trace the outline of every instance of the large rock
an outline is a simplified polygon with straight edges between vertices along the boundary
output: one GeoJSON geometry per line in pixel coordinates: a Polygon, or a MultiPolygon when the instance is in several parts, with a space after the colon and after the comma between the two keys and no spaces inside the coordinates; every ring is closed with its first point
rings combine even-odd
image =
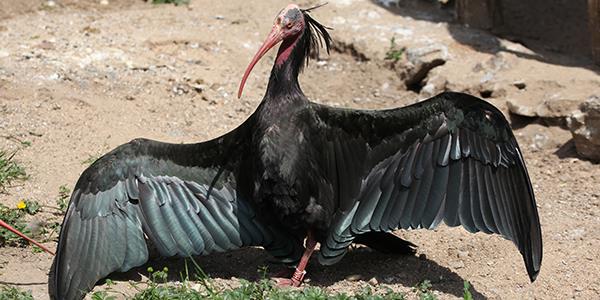
{"type": "Polygon", "coordinates": [[[579,106],[579,110],[573,113],[567,120],[567,124],[572,134],[578,154],[591,160],[600,162],[600,97],[596,96],[592,96],[579,106]]]}
{"type": "Polygon", "coordinates": [[[570,116],[577,108],[581,101],[561,98],[550,98],[537,103],[521,103],[520,101],[508,100],[507,105],[511,113],[527,117],[556,118],[565,118],[570,116]]]}
{"type": "Polygon", "coordinates": [[[392,62],[390,67],[396,70],[398,75],[407,89],[416,90],[420,90],[424,84],[424,80],[428,77],[430,71],[434,68],[445,64],[449,57],[447,47],[440,44],[435,44],[418,48],[413,48],[406,50],[406,58],[397,62],[392,62]]]}

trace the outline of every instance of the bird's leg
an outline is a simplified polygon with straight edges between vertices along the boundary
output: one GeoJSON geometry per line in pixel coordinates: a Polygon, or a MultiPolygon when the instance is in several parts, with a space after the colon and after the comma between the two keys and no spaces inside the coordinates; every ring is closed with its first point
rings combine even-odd
{"type": "Polygon", "coordinates": [[[31,243],[39,247],[43,250],[52,255],[55,255],[52,251],[42,245],[36,241],[28,237],[22,233],[6,223],[4,221],[0,220],[0,226],[1,226],[12,232],[17,235],[31,243]]]}
{"type": "Polygon", "coordinates": [[[305,269],[310,258],[316,246],[316,241],[313,237],[312,233],[309,231],[306,242],[305,250],[303,254],[299,263],[290,279],[284,278],[275,278],[276,283],[280,286],[290,286],[297,287],[301,284],[306,273],[305,269]]]}

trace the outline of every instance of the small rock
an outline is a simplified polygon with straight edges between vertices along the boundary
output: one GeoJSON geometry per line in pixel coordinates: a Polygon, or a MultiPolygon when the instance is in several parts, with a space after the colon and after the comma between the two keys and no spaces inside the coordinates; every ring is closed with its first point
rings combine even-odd
{"type": "Polygon", "coordinates": [[[9,56],[11,54],[7,51],[3,50],[0,49],[0,58],[4,58],[9,56]]]}
{"type": "Polygon", "coordinates": [[[481,84],[480,84],[478,89],[481,96],[481,97],[486,98],[498,98],[505,97],[506,95],[506,90],[499,85],[500,84],[489,82],[491,81],[487,81],[481,84]]]}
{"type": "Polygon", "coordinates": [[[531,148],[536,151],[537,151],[548,148],[548,145],[550,141],[550,139],[547,135],[539,133],[535,133],[532,139],[532,141],[531,148]]]}
{"type": "Polygon", "coordinates": [[[362,276],[358,274],[352,274],[347,276],[346,275],[345,280],[352,281],[358,281],[362,279],[362,276]]]}
{"type": "Polygon", "coordinates": [[[521,90],[526,88],[526,83],[524,81],[520,80],[513,82],[513,86],[514,86],[521,90]]]}
{"type": "Polygon", "coordinates": [[[56,2],[52,0],[50,0],[46,2],[46,6],[51,7],[52,7],[56,6],[56,2]]]}
{"type": "Polygon", "coordinates": [[[579,110],[574,112],[567,120],[567,125],[571,132],[572,133],[577,153],[583,157],[596,161],[600,161],[600,97],[596,96],[592,96],[579,106],[579,110]]]}
{"type": "Polygon", "coordinates": [[[190,87],[192,87],[196,92],[201,93],[208,88],[207,87],[207,86],[203,84],[191,84],[190,87]]]}
{"type": "Polygon", "coordinates": [[[518,102],[514,100],[510,99],[512,100],[507,100],[506,104],[510,112],[517,115],[529,117],[536,117],[537,115],[535,111],[535,109],[530,106],[522,105],[518,102]]]}
{"type": "Polygon", "coordinates": [[[189,93],[190,89],[190,87],[189,85],[185,83],[180,83],[182,84],[177,84],[172,87],[172,92],[177,95],[181,95],[189,93]]]}
{"type": "Polygon", "coordinates": [[[549,98],[533,104],[521,104],[520,102],[513,100],[508,100],[507,105],[511,113],[528,117],[539,117],[547,119],[558,119],[563,120],[572,114],[577,108],[580,101],[561,98],[549,98]]]}
{"type": "Polygon", "coordinates": [[[430,76],[426,79],[426,83],[420,91],[420,95],[424,97],[431,97],[445,91],[448,83],[448,81],[446,77],[437,73],[436,75],[430,76]]]}
{"type": "Polygon", "coordinates": [[[46,50],[54,50],[55,48],[54,43],[51,42],[46,40],[44,40],[39,44],[37,45],[37,49],[38,48],[46,50]]]}
{"type": "Polygon", "coordinates": [[[367,282],[372,286],[377,286],[379,284],[378,280],[374,277],[372,278],[367,282]]]}
{"type": "Polygon", "coordinates": [[[469,254],[469,251],[465,251],[459,250],[457,252],[457,257],[463,259],[464,259],[468,258],[469,254]]]}
{"type": "Polygon", "coordinates": [[[448,50],[446,46],[442,45],[433,45],[419,48],[411,48],[406,51],[406,55],[408,60],[404,68],[400,68],[400,77],[404,82],[407,87],[410,87],[418,84],[424,80],[432,69],[445,64],[448,58],[448,50]]]}
{"type": "Polygon", "coordinates": [[[60,74],[56,73],[54,73],[48,76],[48,80],[57,80],[61,78],[60,74]]]}
{"type": "Polygon", "coordinates": [[[464,262],[461,260],[457,261],[453,261],[449,262],[449,266],[454,269],[460,269],[465,267],[464,262]]]}
{"type": "Polygon", "coordinates": [[[488,60],[486,63],[487,67],[491,70],[495,72],[497,71],[510,69],[510,65],[508,62],[506,54],[499,52],[488,60]]]}
{"type": "Polygon", "coordinates": [[[568,239],[575,240],[581,239],[585,236],[586,232],[585,228],[578,228],[568,231],[567,236],[568,239]]]}
{"type": "Polygon", "coordinates": [[[551,98],[545,100],[537,106],[536,110],[536,114],[540,117],[545,118],[565,118],[572,114],[575,110],[576,111],[581,101],[568,99],[558,98],[551,98]]]}
{"type": "Polygon", "coordinates": [[[100,5],[105,5],[103,6],[109,5],[109,1],[107,0],[101,0],[100,3],[100,5]]]}

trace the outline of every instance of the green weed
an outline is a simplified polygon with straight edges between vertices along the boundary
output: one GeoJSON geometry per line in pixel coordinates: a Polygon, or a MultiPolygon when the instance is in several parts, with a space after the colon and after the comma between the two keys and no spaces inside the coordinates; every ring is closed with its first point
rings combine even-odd
{"type": "Polygon", "coordinates": [[[406,50],[406,48],[404,47],[400,47],[396,44],[395,37],[392,37],[390,41],[390,46],[385,55],[385,60],[390,60],[394,62],[395,62],[399,61],[406,50]]]}
{"type": "Polygon", "coordinates": [[[471,286],[469,282],[465,280],[464,282],[463,293],[463,299],[466,300],[473,300],[473,297],[470,291],[471,286]]]}
{"type": "Polygon", "coordinates": [[[30,291],[24,291],[18,288],[10,286],[5,285],[1,285],[0,288],[0,300],[32,300],[34,299],[30,291]]]}
{"type": "Polygon", "coordinates": [[[432,293],[431,288],[432,290],[432,285],[430,281],[429,280],[425,280],[420,283],[419,283],[415,289],[416,293],[419,298],[419,300],[435,300],[438,298],[432,293]]]}
{"type": "Polygon", "coordinates": [[[28,177],[23,167],[13,160],[16,153],[16,151],[9,155],[6,151],[0,150],[0,191],[5,191],[6,187],[16,180],[24,180],[28,178],[28,177]]]}
{"type": "Polygon", "coordinates": [[[57,206],[60,212],[65,213],[68,207],[68,202],[70,197],[71,191],[66,185],[61,185],[59,188],[58,197],[56,201],[57,206]]]}
{"type": "MultiPolygon", "coordinates": [[[[0,203],[0,219],[14,227],[16,229],[26,234],[28,233],[23,218],[27,212],[23,209],[15,208],[10,208],[0,203]]],[[[9,245],[14,246],[23,246],[28,243],[19,237],[13,233],[3,228],[0,228],[0,247],[9,245]]]]}

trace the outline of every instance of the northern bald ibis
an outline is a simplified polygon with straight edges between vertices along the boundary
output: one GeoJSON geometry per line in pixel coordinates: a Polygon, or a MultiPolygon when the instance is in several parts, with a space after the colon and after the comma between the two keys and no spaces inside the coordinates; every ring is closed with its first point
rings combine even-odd
{"type": "Polygon", "coordinates": [[[434,228],[443,221],[449,226],[461,225],[470,232],[496,233],[514,242],[523,257],[529,278],[535,280],[542,262],[542,237],[534,195],[522,155],[508,123],[499,110],[481,99],[460,93],[445,93],[406,107],[379,111],[336,108],[310,102],[299,87],[298,76],[311,51],[317,51],[321,42],[329,50],[331,39],[326,29],[309,15],[310,10],[291,4],[279,13],[267,38],[248,66],[240,84],[239,97],[252,68],[268,50],[281,42],[265,95],[257,109],[242,125],[221,137],[196,144],[169,144],[143,139],[136,139],[111,151],[85,170],[76,185],[63,224],[49,282],[51,295],[56,299],[80,299],[102,278],[116,271],[125,271],[148,262],[150,244],[163,256],[190,256],[230,250],[246,246],[262,246],[277,259],[297,266],[292,278],[279,283],[297,286],[302,282],[305,267],[316,245],[320,244],[318,261],[326,266],[340,261],[353,242],[361,241],[383,250],[387,247],[410,249],[410,243],[393,239],[384,233],[399,229],[434,228]]]}

